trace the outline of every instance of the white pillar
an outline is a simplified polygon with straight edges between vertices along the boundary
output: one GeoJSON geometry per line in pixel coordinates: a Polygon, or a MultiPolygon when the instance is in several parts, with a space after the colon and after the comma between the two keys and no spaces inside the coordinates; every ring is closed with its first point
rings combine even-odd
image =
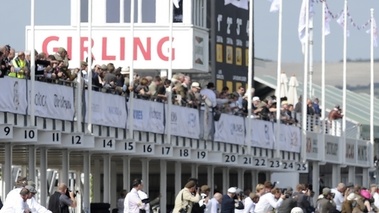
{"type": "Polygon", "coordinates": [[[251,171],[251,175],[252,179],[251,177],[252,192],[255,192],[255,187],[257,186],[258,182],[258,171],[254,170],[251,171]]]}
{"type": "Polygon", "coordinates": [[[348,169],[348,180],[347,182],[355,183],[356,179],[356,173],[355,175],[356,169],[354,166],[349,166],[348,169]]]}
{"type": "MultiPolygon", "coordinates": [[[[100,160],[99,159],[95,159],[94,162],[94,166],[92,169],[93,186],[100,186],[101,184],[101,172],[100,168],[101,168],[100,164],[100,160]]],[[[93,187],[93,202],[101,202],[101,196],[100,187],[93,187]]]]}
{"type": "Polygon", "coordinates": [[[62,166],[61,173],[59,178],[61,182],[66,184],[68,187],[69,181],[69,158],[70,154],[68,150],[66,149],[64,150],[62,150],[62,166]]]}
{"type": "Polygon", "coordinates": [[[103,183],[104,187],[103,194],[103,202],[106,203],[110,203],[110,176],[109,178],[111,171],[111,159],[110,155],[103,155],[103,183]]]}
{"type": "Polygon", "coordinates": [[[3,189],[4,189],[2,193],[3,203],[4,201],[4,199],[9,191],[11,191],[14,185],[14,180],[12,180],[12,164],[13,150],[13,146],[10,144],[12,143],[7,143],[6,145],[5,143],[4,158],[4,163],[2,166],[2,173],[3,185],[4,183],[3,189]]]}
{"type": "Polygon", "coordinates": [[[169,11],[170,6],[168,5],[172,2],[170,1],[161,1],[160,3],[155,5],[156,9],[156,14],[155,16],[156,24],[168,24],[169,20],[169,14],[172,14],[169,11]]]}
{"type": "Polygon", "coordinates": [[[48,163],[47,154],[47,150],[45,147],[41,147],[40,150],[40,166],[39,164],[40,170],[40,203],[42,206],[46,206],[47,190],[47,161],[48,163]]]}
{"type": "Polygon", "coordinates": [[[211,189],[211,190],[210,194],[214,194],[215,185],[214,182],[214,166],[210,165],[207,168],[207,184],[211,189]]]}
{"type": "Polygon", "coordinates": [[[314,161],[313,163],[312,161],[312,181],[313,191],[315,192],[315,196],[313,197],[313,201],[314,205],[316,203],[319,190],[319,186],[320,170],[320,166],[318,162],[314,161]]]}
{"type": "Polygon", "coordinates": [[[116,208],[117,208],[117,204],[118,194],[119,194],[117,190],[117,165],[115,161],[111,162],[111,195],[110,194],[111,200],[111,209],[116,208]]]}
{"type": "Polygon", "coordinates": [[[131,182],[130,177],[130,160],[132,159],[127,156],[124,156],[123,159],[123,186],[126,191],[129,192],[131,188],[130,186],[131,182]]]}
{"type": "Polygon", "coordinates": [[[192,13],[193,9],[192,6],[193,8],[192,0],[183,0],[183,4],[182,2],[183,8],[183,23],[187,24],[191,24],[192,22],[192,13]]]}
{"type": "Polygon", "coordinates": [[[80,19],[80,17],[78,17],[78,7],[77,2],[81,0],[70,0],[71,14],[70,12],[71,17],[70,20],[71,26],[76,26],[78,22],[78,19],[80,19]]]}
{"type": "Polygon", "coordinates": [[[332,187],[336,187],[341,181],[340,175],[341,171],[340,170],[340,166],[338,165],[333,164],[332,169],[332,187]]]}
{"type": "Polygon", "coordinates": [[[92,18],[92,25],[102,25],[106,23],[106,10],[107,12],[106,4],[106,0],[96,0],[92,2],[92,14],[94,14],[92,18]]]}
{"type": "MultiPolygon", "coordinates": [[[[91,163],[91,157],[89,152],[87,151],[86,150],[83,154],[83,169],[84,179],[83,186],[84,184],[83,197],[83,208],[84,212],[90,212],[90,191],[91,193],[90,185],[91,177],[90,179],[91,163]]],[[[100,184],[98,185],[94,185],[93,189],[94,188],[99,188],[100,184]]],[[[81,178],[79,175],[78,180],[81,180],[81,178]]]]}
{"type": "Polygon", "coordinates": [[[182,163],[178,161],[176,161],[175,164],[175,193],[173,194],[177,194],[182,188],[181,181],[182,183],[182,163]]]}
{"type": "Polygon", "coordinates": [[[243,191],[245,187],[244,184],[244,171],[245,173],[244,169],[238,169],[238,187],[242,189],[243,191]]]}
{"type": "Polygon", "coordinates": [[[143,188],[144,186],[143,191],[145,191],[148,195],[149,189],[149,160],[147,159],[141,159],[142,168],[142,172],[143,188]]]}
{"type": "Polygon", "coordinates": [[[198,165],[196,164],[191,164],[191,177],[196,178],[198,178],[198,165]]]}
{"type": "Polygon", "coordinates": [[[31,181],[36,182],[36,147],[34,145],[30,145],[29,148],[29,154],[28,171],[28,179],[33,180],[31,181]]]}
{"type": "Polygon", "coordinates": [[[138,11],[137,23],[142,23],[142,15],[143,17],[142,10],[142,0],[137,0],[138,10],[138,11]]]}
{"type": "Polygon", "coordinates": [[[362,186],[366,187],[370,187],[369,184],[369,172],[368,168],[363,168],[362,171],[363,169],[362,174],[362,186]]]}
{"type": "Polygon", "coordinates": [[[160,202],[160,212],[167,212],[166,208],[167,200],[167,164],[166,160],[160,160],[160,195],[161,193],[160,202]]]}
{"type": "Polygon", "coordinates": [[[222,179],[223,177],[222,184],[223,182],[222,187],[223,192],[222,190],[222,192],[223,194],[227,192],[227,190],[230,186],[229,177],[229,169],[230,168],[226,167],[222,169],[222,179]]]}

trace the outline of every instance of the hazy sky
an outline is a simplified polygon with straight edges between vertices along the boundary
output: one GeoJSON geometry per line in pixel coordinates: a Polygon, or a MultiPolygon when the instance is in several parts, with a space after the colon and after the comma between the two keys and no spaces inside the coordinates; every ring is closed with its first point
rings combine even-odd
{"type": "MultiPolygon", "coordinates": [[[[278,36],[277,32],[278,20],[278,14],[269,12],[270,3],[266,0],[255,0],[255,31],[256,57],[274,60],[277,60],[277,44],[278,36]]],[[[302,62],[303,58],[297,32],[300,5],[302,0],[283,0],[283,62],[302,62]]],[[[2,10],[3,17],[8,17],[6,20],[7,26],[12,26],[12,30],[0,34],[0,45],[9,44],[18,50],[24,49],[25,41],[25,26],[30,23],[30,5],[23,0],[13,0],[7,2],[8,8],[17,8],[17,15],[15,15],[14,10],[2,10]]],[[[70,0],[61,1],[53,0],[36,0],[36,14],[35,21],[36,25],[70,25],[70,0]]],[[[369,34],[364,30],[353,29],[349,24],[350,30],[350,36],[348,39],[348,58],[354,59],[363,58],[369,58],[369,34]]],[[[375,16],[379,24],[379,7],[378,0],[349,0],[349,11],[354,21],[359,25],[366,23],[369,19],[370,15],[370,8],[374,8],[377,13],[375,16]]],[[[327,38],[327,48],[326,55],[327,61],[337,61],[342,59],[343,52],[343,29],[332,19],[331,26],[331,33],[327,38]]],[[[314,57],[315,61],[319,61],[321,57],[321,3],[315,4],[314,33],[314,57]]],[[[344,0],[329,0],[328,2],[331,12],[335,14],[339,13],[343,8],[344,0]]],[[[379,48],[375,48],[375,57],[379,59],[379,48]]]]}

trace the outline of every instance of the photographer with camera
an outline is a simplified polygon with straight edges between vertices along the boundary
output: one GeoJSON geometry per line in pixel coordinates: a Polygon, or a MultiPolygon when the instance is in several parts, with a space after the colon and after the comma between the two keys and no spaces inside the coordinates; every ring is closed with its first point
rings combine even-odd
{"type": "Polygon", "coordinates": [[[73,192],[69,190],[66,184],[62,183],[58,186],[58,189],[61,194],[59,198],[60,213],[69,213],[69,207],[76,208],[77,204],[75,197],[76,196],[73,192]]]}
{"type": "Polygon", "coordinates": [[[282,190],[282,194],[284,194],[286,198],[278,208],[277,207],[277,212],[280,213],[290,213],[293,208],[296,207],[297,207],[297,203],[293,196],[293,191],[292,187],[287,187],[287,188],[282,190]]]}
{"type": "Polygon", "coordinates": [[[192,211],[190,212],[195,213],[204,213],[206,208],[207,208],[209,200],[210,187],[207,185],[202,185],[200,188],[200,194],[201,198],[199,202],[193,204],[192,211]]]}
{"type": "Polygon", "coordinates": [[[281,206],[282,202],[286,199],[286,195],[281,193],[281,190],[278,188],[273,188],[271,191],[261,196],[258,202],[255,207],[254,212],[257,213],[266,213],[272,211],[273,208],[277,209],[278,208],[281,206]]]}
{"type": "Polygon", "coordinates": [[[197,186],[195,181],[191,180],[185,185],[185,186],[177,195],[175,201],[174,209],[173,209],[172,213],[191,213],[193,204],[199,202],[201,198],[200,193],[200,189],[195,187],[197,186]]]}
{"type": "Polygon", "coordinates": [[[336,205],[333,199],[334,198],[334,194],[332,193],[330,188],[324,188],[322,191],[322,195],[320,195],[318,200],[317,200],[315,213],[331,213],[335,211],[336,209],[336,205]]]}

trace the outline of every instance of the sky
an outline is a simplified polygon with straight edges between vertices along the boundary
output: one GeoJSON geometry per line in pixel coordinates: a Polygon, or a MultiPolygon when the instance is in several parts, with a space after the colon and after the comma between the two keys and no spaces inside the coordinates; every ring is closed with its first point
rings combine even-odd
{"type": "MultiPolygon", "coordinates": [[[[255,0],[255,57],[277,61],[278,33],[278,13],[269,13],[270,3],[268,0],[255,0]]],[[[282,60],[284,63],[289,62],[295,62],[302,63],[303,57],[297,31],[301,0],[283,0],[283,11],[282,60]]],[[[21,50],[25,49],[25,26],[30,24],[30,5],[23,0],[13,0],[7,2],[8,8],[17,8],[17,15],[14,15],[14,10],[2,10],[3,17],[10,17],[6,20],[8,26],[12,26],[12,30],[0,34],[0,45],[9,44],[17,50],[21,50]]],[[[70,0],[61,1],[53,0],[37,0],[35,6],[36,10],[35,25],[70,25],[70,0]],[[53,3],[54,9],[51,8],[53,3]]],[[[363,30],[358,30],[349,25],[350,31],[347,48],[347,57],[351,59],[369,59],[370,38],[365,29],[363,30]]],[[[331,20],[331,34],[326,37],[326,61],[333,62],[341,60],[343,55],[343,30],[341,26],[337,25],[336,20],[331,20]]],[[[370,8],[374,8],[377,13],[374,18],[379,22],[379,7],[378,0],[349,0],[348,4],[350,13],[352,18],[358,25],[362,25],[368,21],[370,17],[370,8]]],[[[321,59],[321,3],[315,3],[314,30],[314,61],[320,61],[321,59]]],[[[328,0],[330,11],[334,14],[338,14],[343,8],[344,0],[328,0]]],[[[375,48],[375,58],[379,58],[379,48],[375,48]]],[[[116,0],[107,0],[110,1],[118,1],[116,0]]],[[[142,0],[145,1],[153,1],[151,0],[142,0]]]]}

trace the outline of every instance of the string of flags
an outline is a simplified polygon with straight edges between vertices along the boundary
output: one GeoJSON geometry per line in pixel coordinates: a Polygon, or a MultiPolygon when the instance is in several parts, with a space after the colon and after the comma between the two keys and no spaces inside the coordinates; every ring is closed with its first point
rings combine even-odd
{"type": "MultiPolygon", "coordinates": [[[[330,21],[335,20],[340,26],[344,27],[344,10],[343,10],[337,14],[334,13],[330,10],[326,0],[309,0],[309,15],[310,19],[314,14],[313,4],[317,3],[321,3],[325,2],[325,30],[324,28],[325,35],[329,35],[331,33],[330,28],[330,21]]],[[[373,22],[374,34],[374,44],[376,48],[378,44],[377,39],[378,35],[377,34],[377,28],[376,23],[374,19],[369,18],[364,24],[360,25],[355,22],[348,9],[347,14],[348,24],[350,21],[350,26],[351,26],[358,30],[363,30],[371,27],[371,21],[373,22]]],[[[304,43],[305,38],[306,20],[306,0],[303,0],[302,5],[300,10],[299,21],[298,31],[299,35],[299,39],[301,43],[304,43]]],[[[278,12],[281,8],[281,0],[268,0],[271,1],[270,12],[278,12]]],[[[368,33],[371,33],[371,29],[365,31],[368,33]]],[[[347,37],[351,33],[347,30],[347,37]]]]}

